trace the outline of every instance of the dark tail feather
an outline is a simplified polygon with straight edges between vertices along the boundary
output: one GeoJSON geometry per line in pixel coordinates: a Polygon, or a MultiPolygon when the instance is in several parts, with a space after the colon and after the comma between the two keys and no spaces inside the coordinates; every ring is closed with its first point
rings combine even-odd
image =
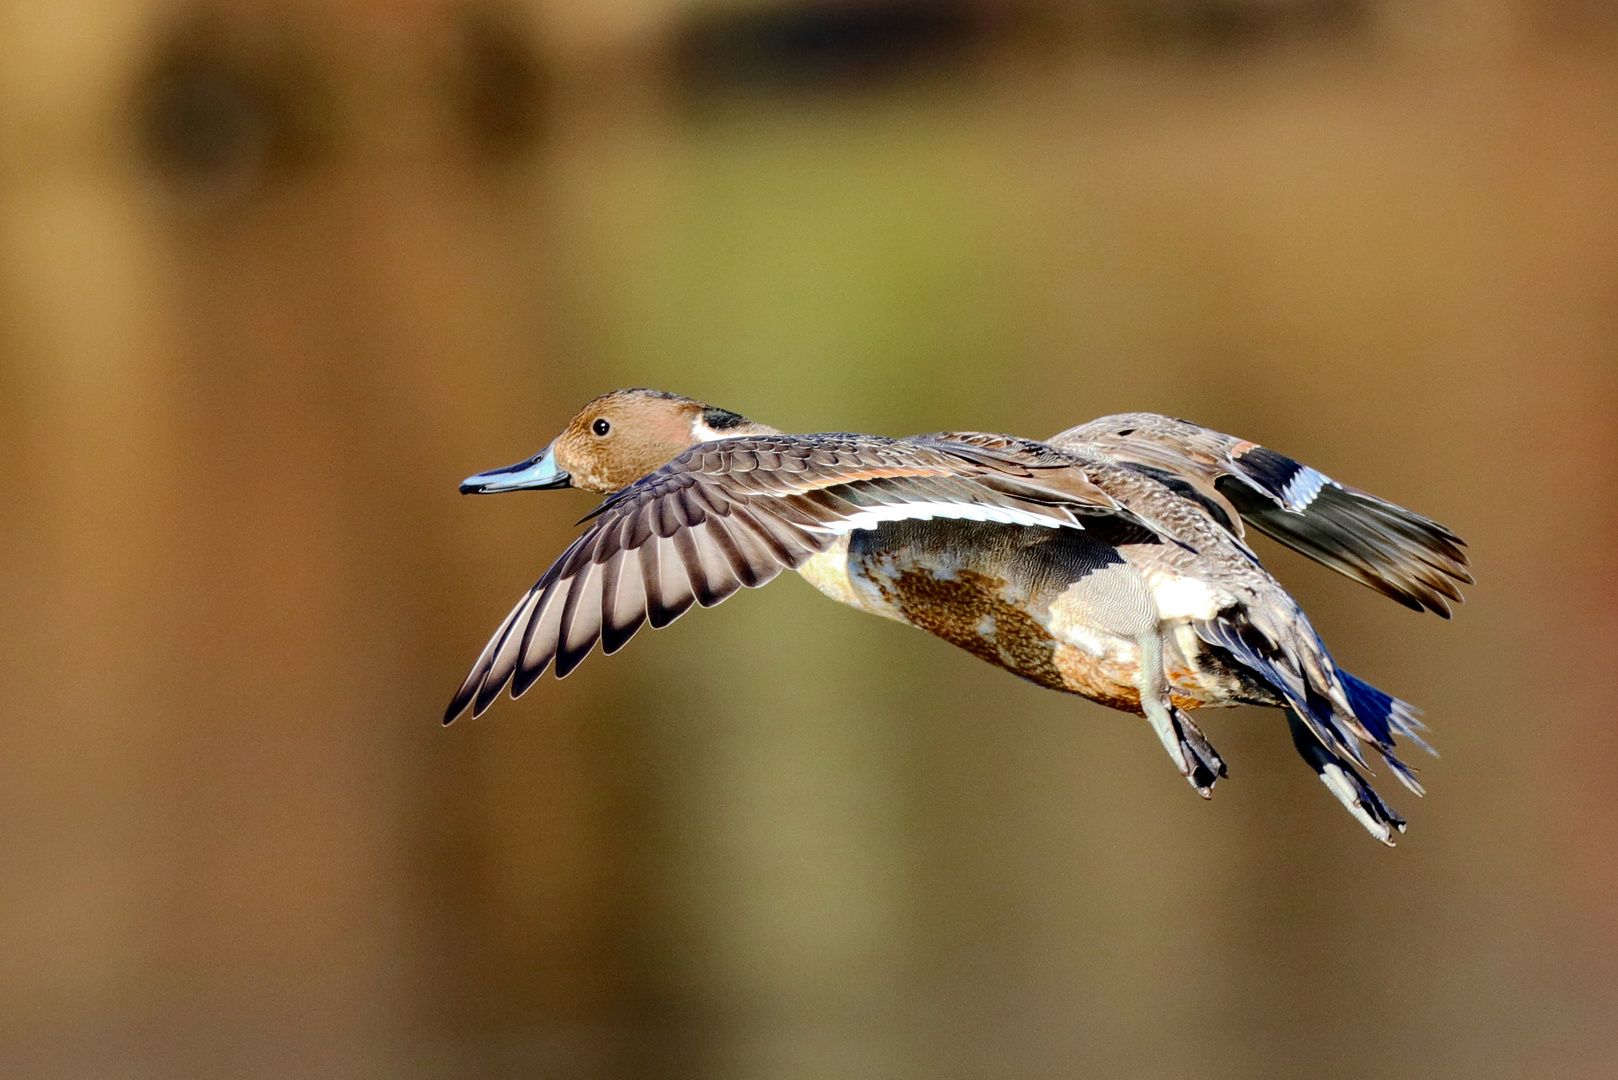
{"type": "Polygon", "coordinates": [[[1428,728],[1419,718],[1420,710],[1408,703],[1394,697],[1339,668],[1338,675],[1344,686],[1346,694],[1357,717],[1379,740],[1391,743],[1396,735],[1408,738],[1436,757],[1437,753],[1418,733],[1428,728]]]}
{"type": "Polygon", "coordinates": [[[1218,618],[1193,624],[1202,640],[1228,651],[1234,659],[1265,679],[1287,702],[1286,711],[1297,749],[1335,795],[1376,837],[1391,845],[1393,831],[1403,831],[1405,821],[1378,796],[1354,765],[1367,766],[1358,744],[1362,740],[1374,746],[1400,781],[1418,796],[1425,793],[1412,771],[1398,758],[1395,737],[1403,736],[1432,752],[1417,732],[1424,728],[1412,706],[1335,667],[1323,646],[1318,646],[1318,660],[1333,671],[1342,693],[1330,696],[1304,668],[1295,650],[1283,649],[1241,612],[1225,612],[1218,618]]]}
{"type": "Polygon", "coordinates": [[[1359,721],[1376,740],[1378,750],[1402,783],[1417,795],[1424,795],[1425,791],[1410,768],[1395,755],[1393,744],[1396,736],[1408,739],[1435,757],[1437,753],[1418,733],[1427,727],[1419,720],[1417,708],[1339,669],[1338,674],[1350,703],[1359,721]]]}
{"type": "MultiPolygon", "coordinates": [[[[1365,765],[1355,732],[1343,723],[1342,708],[1335,705],[1307,675],[1301,657],[1277,645],[1271,634],[1253,624],[1247,613],[1231,610],[1214,619],[1195,622],[1194,627],[1202,640],[1227,651],[1238,661],[1268,682],[1311,729],[1319,741],[1334,754],[1341,753],[1365,765]]],[[[1329,656],[1317,638],[1313,640],[1322,664],[1331,665],[1329,656]]]]}

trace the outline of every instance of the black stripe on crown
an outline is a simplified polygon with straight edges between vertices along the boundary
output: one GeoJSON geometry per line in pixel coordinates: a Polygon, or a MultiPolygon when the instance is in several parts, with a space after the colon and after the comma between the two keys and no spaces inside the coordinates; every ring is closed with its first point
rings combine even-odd
{"type": "Polygon", "coordinates": [[[718,407],[709,406],[704,409],[703,416],[703,423],[710,429],[716,431],[724,431],[746,425],[749,421],[741,415],[718,407]]]}

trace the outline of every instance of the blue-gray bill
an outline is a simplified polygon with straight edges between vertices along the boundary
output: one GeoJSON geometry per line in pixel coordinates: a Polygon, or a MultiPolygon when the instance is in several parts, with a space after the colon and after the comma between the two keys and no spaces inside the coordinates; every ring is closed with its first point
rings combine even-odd
{"type": "Polygon", "coordinates": [[[553,449],[548,447],[542,453],[516,464],[480,473],[468,478],[461,483],[459,489],[462,494],[488,494],[524,490],[542,490],[570,487],[570,476],[557,465],[553,449]]]}

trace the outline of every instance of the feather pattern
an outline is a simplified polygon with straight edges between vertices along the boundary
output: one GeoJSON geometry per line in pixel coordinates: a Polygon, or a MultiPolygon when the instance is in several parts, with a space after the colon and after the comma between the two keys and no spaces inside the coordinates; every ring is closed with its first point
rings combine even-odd
{"type": "Polygon", "coordinates": [[[1181,420],[1150,413],[1132,413],[1100,418],[1069,429],[1050,439],[1051,445],[1075,451],[1100,453],[1124,464],[1160,471],[1235,509],[1243,521],[1293,549],[1418,611],[1428,610],[1449,618],[1450,604],[1462,602],[1459,585],[1473,583],[1463,542],[1451,530],[1418,514],[1334,480],[1271,449],[1181,420]]]}
{"type": "Polygon", "coordinates": [[[700,444],[603,501],[585,520],[589,525],[507,617],[449,705],[446,722],[469,708],[480,715],[509,684],[514,697],[528,690],[550,664],[559,678],[571,673],[600,640],[606,653],[620,650],[643,624],[665,627],[694,605],[713,607],[743,588],[758,588],[831,546],[837,537],[887,521],[944,518],[1052,528],[1081,528],[1084,516],[1109,515],[1140,525],[1139,518],[1074,470],[1073,458],[1037,444],[998,436],[942,434],[907,440],[855,435],[747,436],[700,444]]]}
{"type": "Polygon", "coordinates": [[[1368,745],[1416,795],[1423,788],[1396,752],[1400,738],[1429,750],[1416,708],[1338,668],[1298,604],[1262,566],[1243,535],[1248,525],[1407,606],[1447,616],[1471,578],[1463,542],[1443,525],[1347,485],[1265,447],[1176,419],[1141,412],[1101,418],[1043,442],[981,432],[946,432],[903,439],[839,433],[791,436],[688,399],[653,391],[621,391],[590,404],[547,451],[522,465],[472,477],[463,491],[513,490],[517,486],[566,487],[583,468],[582,488],[613,492],[581,522],[586,528],[503,619],[447,708],[445,723],[466,710],[479,715],[506,689],[516,698],[549,670],[565,678],[600,644],[604,653],[618,652],[645,625],[665,627],[694,606],[710,607],[794,568],[833,599],[922,628],[1035,682],[1146,716],[1181,772],[1205,798],[1227,768],[1186,710],[1244,703],[1283,708],[1298,752],[1338,800],[1374,835],[1389,845],[1406,824],[1366,781],[1368,745]],[[616,400],[644,425],[625,424],[630,457],[600,451],[602,401],[616,400]]]}

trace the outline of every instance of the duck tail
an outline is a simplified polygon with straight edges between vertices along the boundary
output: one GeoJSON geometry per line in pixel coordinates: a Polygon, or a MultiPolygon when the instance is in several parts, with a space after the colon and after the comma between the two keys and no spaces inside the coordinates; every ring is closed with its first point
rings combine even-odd
{"type": "Polygon", "coordinates": [[[1202,640],[1228,651],[1237,661],[1265,679],[1285,700],[1288,720],[1298,752],[1345,807],[1379,840],[1392,845],[1394,832],[1403,832],[1405,822],[1374,790],[1356,766],[1369,768],[1359,743],[1373,746],[1401,782],[1418,796],[1425,792],[1411,769],[1397,756],[1396,738],[1402,736],[1433,753],[1419,733],[1425,729],[1415,707],[1338,668],[1298,611],[1290,622],[1273,619],[1254,620],[1252,610],[1226,610],[1217,618],[1193,624],[1202,640]]]}
{"type": "Polygon", "coordinates": [[[1263,678],[1282,696],[1325,749],[1365,765],[1353,711],[1333,661],[1301,612],[1293,606],[1277,614],[1249,608],[1227,609],[1214,618],[1193,623],[1201,640],[1227,651],[1236,661],[1263,678]],[[1265,617],[1276,614],[1287,617],[1265,617]]]}
{"type": "Polygon", "coordinates": [[[1420,710],[1339,668],[1337,673],[1355,716],[1361,725],[1371,736],[1379,752],[1404,785],[1418,795],[1426,793],[1408,766],[1395,755],[1395,737],[1406,738],[1437,758],[1437,753],[1419,734],[1427,727],[1419,718],[1420,710]]]}
{"type": "Polygon", "coordinates": [[[1394,735],[1408,738],[1436,757],[1436,753],[1418,733],[1428,728],[1419,718],[1420,709],[1385,692],[1338,667],[1337,673],[1356,716],[1379,741],[1392,742],[1394,735]]]}

